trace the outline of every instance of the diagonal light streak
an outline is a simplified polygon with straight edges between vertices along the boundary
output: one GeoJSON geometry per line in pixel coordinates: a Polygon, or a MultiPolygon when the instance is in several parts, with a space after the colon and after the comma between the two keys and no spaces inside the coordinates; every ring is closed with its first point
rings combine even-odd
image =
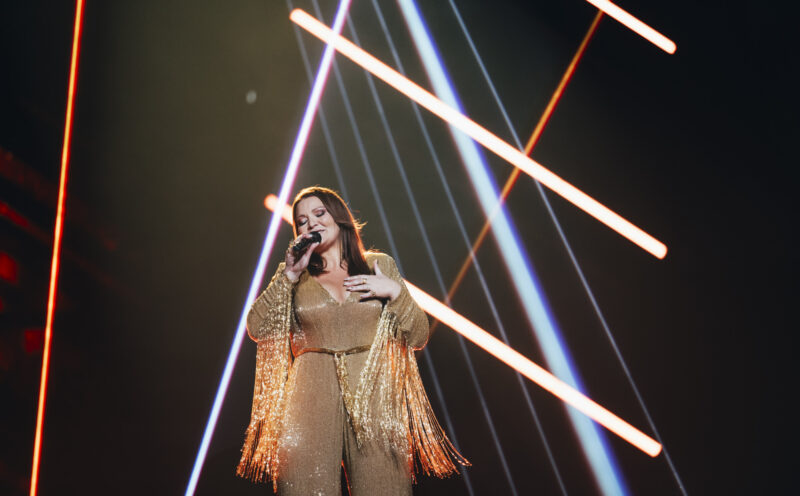
{"type": "MultiPolygon", "coordinates": [[[[532,265],[526,256],[509,214],[502,207],[492,225],[492,231],[504,265],[524,310],[524,314],[541,350],[548,366],[557,376],[577,389],[581,389],[580,380],[567,348],[532,265]]],[[[624,495],[628,492],[605,437],[596,424],[573,408],[567,407],[566,411],[601,492],[607,495],[624,495]]],[[[402,13],[420,59],[436,95],[448,104],[463,113],[463,109],[434,41],[420,13],[413,0],[398,0],[402,13]]],[[[485,216],[489,217],[496,203],[498,193],[488,166],[476,143],[461,131],[450,124],[449,130],[485,216]]]]}
{"type": "MultiPolygon", "coordinates": [[[[404,279],[412,296],[423,310],[475,344],[491,354],[566,403],[575,408],[652,457],[657,456],[661,450],[661,445],[651,438],[549,372],[436,299],[426,293],[409,281],[404,279]]],[[[264,204],[271,208],[275,208],[282,203],[271,199],[264,204]]],[[[284,204],[284,209],[291,207],[284,204]]]]}
{"type": "MultiPolygon", "coordinates": [[[[461,451],[455,429],[452,423],[449,412],[432,358],[424,361],[429,373],[440,408],[451,439],[456,449],[461,451]]],[[[338,167],[338,155],[327,128],[327,123],[322,105],[319,109],[320,119],[328,148],[336,173],[340,191],[345,192],[346,188],[343,176],[338,167]]],[[[360,135],[357,131],[352,111],[348,116],[349,118],[352,114],[354,134],[360,147],[362,160],[369,171],[366,153],[360,139],[360,135]]],[[[463,481],[470,496],[475,495],[469,474],[468,467],[462,467],[461,472],[463,481]]],[[[295,26],[298,44],[306,66],[307,55],[305,45],[299,32],[299,28],[295,26]]],[[[343,100],[348,104],[349,99],[341,78],[338,79],[343,100]]],[[[293,224],[291,216],[291,207],[283,209],[284,219],[293,224]]],[[[272,204],[277,204],[277,196],[269,195],[265,200],[265,205],[272,204]]],[[[390,227],[387,218],[383,217],[389,241],[392,240],[390,227]]],[[[294,8],[291,0],[286,0],[290,11],[294,8]]],[[[334,71],[338,76],[338,68],[335,60],[333,64],[334,71]]],[[[380,201],[377,191],[373,188],[376,201],[380,201]]],[[[401,264],[400,256],[396,253],[398,268],[401,264]]],[[[311,79],[311,71],[307,69],[309,79],[311,79]]],[[[319,15],[319,9],[316,2],[314,3],[319,15]]]]}
{"type": "MultiPolygon", "coordinates": [[[[372,172],[372,168],[350,100],[348,92],[340,73],[337,63],[334,59],[332,66],[337,85],[345,108],[346,113],[369,183],[391,250],[394,254],[398,269],[402,272],[402,260],[395,245],[391,227],[383,207],[383,202],[376,182],[372,172]]],[[[432,359],[424,361],[429,371],[447,425],[456,449],[460,449],[458,443],[455,430],[450,419],[449,413],[432,359]]],[[[474,491],[466,466],[462,471],[464,482],[470,495],[474,496],[474,491]]],[[[331,146],[330,153],[335,156],[335,151],[331,146]]],[[[314,3],[320,16],[318,6],[314,3]]],[[[286,1],[291,5],[291,0],[286,1]]]]}
{"type": "MultiPolygon", "coordinates": [[[[540,184],[536,182],[536,187],[563,244],[591,304],[645,416],[648,424],[655,438],[662,446],[664,458],[681,493],[686,496],[686,490],[668,451],[664,444],[641,394],[625,361],[614,337],[565,234],[540,184]]],[[[594,34],[604,11],[599,10],[579,47],[552,96],[525,148],[525,155],[531,154],[551,116],[586,49],[589,41],[594,34]]],[[[522,149],[522,144],[490,77],[456,5],[454,0],[448,0],[451,6],[476,60],[518,148],[522,149]]],[[[502,203],[511,191],[519,174],[519,169],[515,169],[507,181],[499,200],[502,203]]],[[[490,220],[487,220],[487,224],[476,239],[474,249],[476,251],[487,231],[490,220]]],[[[466,268],[470,266],[471,257],[467,257],[459,275],[466,272],[466,268]]],[[[451,288],[450,297],[460,281],[458,277],[451,288]]]]}
{"type": "MultiPolygon", "coordinates": [[[[524,150],[528,156],[541,135],[586,49],[604,14],[598,11],[538,122],[524,150]]],[[[480,272],[476,254],[490,230],[495,216],[502,211],[502,206],[520,174],[520,168],[514,168],[502,190],[496,207],[492,209],[476,239],[472,243],[465,237],[468,253],[450,287],[448,294],[448,300],[452,299],[469,269],[474,263],[476,270],[480,272]]],[[[453,12],[494,98],[518,148],[523,148],[496,90],[462,18],[454,0],[449,0],[453,12]]],[[[613,493],[613,485],[606,464],[597,462],[591,454],[600,452],[589,448],[589,441],[582,440],[581,443],[593,474],[600,487],[611,487],[613,493]]],[[[546,451],[563,495],[567,494],[566,488],[559,472],[542,427],[533,407],[528,391],[524,386],[522,377],[518,372],[517,377],[545,446],[546,451]]],[[[533,182],[543,200],[552,219],[561,232],[558,222],[540,183],[533,182]]],[[[502,325],[496,316],[498,328],[505,343],[509,344],[502,325]]],[[[488,289],[484,288],[487,298],[491,299],[488,289]]],[[[433,321],[432,330],[437,325],[439,321],[433,321]]],[[[419,113],[415,104],[414,109],[419,113]]],[[[402,66],[398,66],[402,73],[402,66]]],[[[613,459],[609,453],[609,460],[613,459]]]]}
{"type": "MultiPolygon", "coordinates": [[[[375,201],[379,216],[383,225],[389,246],[392,253],[398,252],[392,232],[388,227],[389,223],[384,206],[370,162],[365,145],[361,137],[361,132],[356,120],[350,99],[345,87],[344,82],[335,59],[332,64],[333,73],[336,80],[338,89],[344,105],[345,112],[347,116],[365,173],[372,193],[375,201]]],[[[291,4],[291,0],[287,0],[287,3],[291,4]]],[[[402,267],[398,266],[402,272],[402,267]]]]}
{"type": "Polygon", "coordinates": [[[674,54],[676,50],[675,43],[654,29],[632,15],[615,4],[607,0],[585,0],[588,2],[660,48],[670,54],[674,54]]]}
{"type": "Polygon", "coordinates": [[[405,281],[412,296],[423,309],[474,343],[519,372],[526,377],[565,402],[583,413],[644,452],[653,457],[657,456],[661,450],[660,444],[586,396],[525,357],[504,343],[409,282],[405,281]]]}
{"type": "MultiPolygon", "coordinates": [[[[281,215],[272,215],[255,273],[253,277],[221,379],[187,487],[185,496],[192,496],[195,492],[198,481],[226,394],[246,330],[246,317],[262,283],[269,255],[274,245],[280,225],[281,215]]],[[[293,148],[279,193],[280,205],[286,203],[299,167],[327,78],[333,58],[333,48],[329,43],[325,48],[293,148]]],[[[334,19],[333,30],[337,34],[341,32],[351,0],[341,0],[334,19]]]]}
{"type": "MultiPolygon", "coordinates": [[[[602,11],[598,11],[591,25],[548,103],[524,149],[505,109],[461,17],[459,12],[453,1],[449,1],[461,28],[467,38],[468,43],[488,84],[493,97],[497,103],[504,120],[512,135],[518,148],[522,150],[526,155],[530,155],[534,147],[538,141],[565,89],[586,49],[590,40],[594,34],[603,15],[602,11]]],[[[463,262],[454,280],[448,293],[448,297],[452,298],[459,287],[474,259],[474,255],[482,245],[491,228],[494,218],[500,211],[521,173],[519,168],[514,168],[507,180],[497,200],[497,204],[491,211],[479,233],[470,247],[470,252],[463,262]]],[[[552,220],[561,234],[560,225],[540,183],[534,182],[552,220]]],[[[566,239],[562,234],[562,239],[566,244],[566,239]]],[[[572,253],[568,246],[568,252],[572,253]]]]}
{"type": "Polygon", "coordinates": [[[73,112],[76,89],[84,4],[83,0],[77,0],[74,19],[73,36],[64,131],[62,146],[61,166],[55,224],[54,229],[54,239],[48,295],[45,332],[43,347],[42,365],[35,432],[32,468],[30,484],[30,496],[36,496],[38,488],[41,449],[43,434],[43,428],[49,369],[49,363],[53,323],[56,304],[56,298],[60,261],[61,243],[63,231],[64,212],[73,120],[73,112]]]}
{"type": "MultiPolygon", "coordinates": [[[[488,285],[479,261],[473,257],[474,253],[471,249],[471,243],[458,207],[452,193],[427,127],[419,108],[413,101],[409,100],[410,107],[413,112],[450,207],[463,242],[473,262],[478,281],[495,323],[497,329],[505,343],[509,343],[505,328],[488,285]]],[[[560,473],[546,434],[538,415],[525,380],[518,372],[514,374],[534,425],[541,439],[544,450],[562,494],[566,496],[567,491],[560,473]]],[[[393,61],[399,72],[405,75],[405,71],[379,4],[376,0],[372,0],[372,4],[392,56],[393,61]]],[[[430,330],[432,334],[438,321],[434,320],[430,330]]],[[[459,337],[459,344],[463,347],[463,338],[459,337]]],[[[445,302],[449,304],[451,298],[445,297],[445,302]]]]}
{"type": "MultiPolygon", "coordinates": [[[[411,186],[408,179],[400,153],[387,119],[386,114],[372,77],[368,72],[364,71],[368,87],[374,102],[393,157],[412,208],[413,215],[422,238],[425,249],[436,279],[443,295],[446,295],[446,289],[436,256],[429,238],[411,186]]],[[[459,345],[475,389],[504,473],[512,494],[517,496],[518,492],[509,467],[506,455],[501,443],[487,402],[463,337],[459,336],[459,345]]],[[[359,44],[358,37],[351,21],[348,25],[353,40],[359,44]]],[[[399,259],[399,254],[395,253],[395,257],[399,259]]],[[[313,0],[316,8],[317,0],[313,0]]],[[[320,15],[318,8],[316,14],[320,15]]]]}
{"type": "MultiPolygon", "coordinates": [[[[269,194],[264,201],[264,205],[269,211],[275,212],[280,204],[280,200],[277,196],[273,194],[269,194]]],[[[284,204],[281,214],[282,219],[287,223],[293,227],[292,207],[288,204],[284,204]]]]}
{"type": "MultiPolygon", "coordinates": [[[[319,105],[317,110],[325,141],[330,154],[335,174],[340,188],[339,193],[345,201],[349,201],[349,195],[346,187],[331,133],[326,114],[322,105],[319,105]]],[[[300,28],[294,24],[293,29],[300,50],[303,63],[310,85],[313,85],[314,79],[314,75],[300,28]]],[[[294,8],[291,0],[287,0],[287,6],[290,12],[294,8]]]]}
{"type": "Polygon", "coordinates": [[[665,245],[613,211],[522,153],[432,94],[403,76],[340,35],[333,32],[327,26],[300,9],[295,9],[290,17],[293,21],[320,39],[334,46],[336,50],[470,137],[520,169],[587,213],[658,258],[663,258],[666,254],[667,249],[665,245]]]}

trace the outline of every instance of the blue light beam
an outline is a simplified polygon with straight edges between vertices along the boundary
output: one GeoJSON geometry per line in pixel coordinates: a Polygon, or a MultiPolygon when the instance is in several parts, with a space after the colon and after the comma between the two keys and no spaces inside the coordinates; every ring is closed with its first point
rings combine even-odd
{"type": "MultiPolygon", "coordinates": [[[[262,284],[265,269],[282,220],[280,213],[276,211],[272,214],[264,243],[248,293],[223,373],[186,490],[185,496],[193,496],[195,491],[220,412],[239,353],[246,329],[246,316],[262,284]]],[[[334,55],[334,48],[330,43],[326,45],[317,73],[281,186],[279,196],[279,205],[286,204],[296,176],[324,88],[334,55]]],[[[351,0],[341,0],[334,20],[333,31],[340,35],[351,0]]]]}
{"type": "MultiPolygon", "coordinates": [[[[550,370],[559,378],[577,389],[582,390],[565,346],[527,258],[523,254],[506,210],[503,206],[492,224],[492,231],[501,252],[509,275],[512,280],[525,310],[526,315],[550,370]]],[[[572,408],[567,406],[567,411],[598,486],[605,495],[622,495],[627,494],[613,456],[604,438],[592,421],[572,408]]],[[[436,95],[447,104],[463,112],[463,108],[451,84],[433,41],[413,0],[397,0],[419,55],[436,95]]],[[[497,206],[499,195],[481,153],[472,139],[452,126],[448,126],[461,156],[484,213],[489,217],[497,206]]]]}
{"type": "MultiPolygon", "coordinates": [[[[617,344],[617,343],[593,293],[558,219],[545,193],[543,186],[538,182],[534,182],[537,190],[555,227],[590,302],[611,346],[636,397],[656,440],[662,445],[663,454],[674,479],[682,495],[687,496],[686,490],[668,451],[657,429],[650,413],[617,344]]],[[[517,132],[511,122],[505,107],[497,91],[465,23],[454,1],[449,0],[450,5],[487,84],[517,147],[520,151],[524,149],[517,132]]]]}

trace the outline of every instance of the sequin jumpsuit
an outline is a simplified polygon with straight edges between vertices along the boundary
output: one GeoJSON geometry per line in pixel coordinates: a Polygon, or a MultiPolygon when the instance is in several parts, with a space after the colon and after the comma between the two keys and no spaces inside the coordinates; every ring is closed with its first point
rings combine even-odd
{"type": "Polygon", "coordinates": [[[274,487],[281,496],[306,495],[340,495],[341,467],[344,463],[352,496],[411,494],[415,462],[424,472],[443,477],[456,471],[453,461],[469,464],[452,446],[434,416],[419,376],[413,350],[423,348],[428,338],[429,324],[426,316],[411,297],[391,257],[378,253],[367,253],[367,263],[372,267],[376,259],[383,273],[401,284],[401,293],[394,301],[360,300],[359,293],[349,293],[344,303],[339,303],[306,270],[294,284],[283,273],[283,263],[250,310],[247,323],[249,335],[258,343],[257,367],[252,416],[237,474],[257,480],[272,479],[274,487]]]}

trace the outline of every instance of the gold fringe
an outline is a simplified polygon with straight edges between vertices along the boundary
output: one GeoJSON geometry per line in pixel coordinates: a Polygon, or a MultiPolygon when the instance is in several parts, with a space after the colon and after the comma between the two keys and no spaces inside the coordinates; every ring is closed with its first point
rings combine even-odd
{"type": "Polygon", "coordinates": [[[421,380],[413,348],[406,345],[405,340],[397,336],[397,316],[384,308],[379,321],[377,333],[362,373],[352,407],[348,409],[359,446],[368,441],[381,441],[385,447],[398,454],[406,452],[409,471],[415,480],[415,454],[420,468],[425,474],[446,477],[458,471],[453,461],[465,466],[471,465],[453,446],[435,416],[421,380]]]}
{"type": "Polygon", "coordinates": [[[405,376],[405,395],[411,419],[410,426],[413,448],[421,468],[426,475],[434,475],[438,477],[446,477],[457,471],[453,460],[463,466],[471,466],[470,462],[457,451],[445,433],[435,416],[420,377],[414,351],[411,347],[405,349],[409,372],[405,376]]]}
{"type": "MultiPolygon", "coordinates": [[[[445,477],[457,472],[454,461],[465,466],[471,465],[453,446],[435,416],[420,377],[414,351],[398,333],[398,317],[384,306],[377,330],[354,395],[348,387],[345,353],[334,353],[337,374],[343,398],[359,447],[368,442],[379,442],[396,454],[405,454],[409,472],[416,483],[415,473],[419,467],[426,475],[445,477]]],[[[240,461],[236,473],[257,482],[271,481],[276,492],[279,471],[278,446],[287,394],[292,382],[290,338],[292,307],[291,287],[283,286],[272,292],[267,316],[260,326],[257,354],[253,406],[240,461]]]]}
{"type": "Polygon", "coordinates": [[[236,471],[237,475],[258,482],[273,481],[273,490],[277,491],[277,481],[279,466],[277,453],[286,396],[286,386],[291,360],[290,340],[291,316],[291,287],[283,287],[276,290],[271,296],[278,301],[273,300],[268,308],[268,314],[261,324],[258,334],[263,337],[258,341],[257,350],[254,392],[250,423],[246,432],[242,455],[236,471]]]}

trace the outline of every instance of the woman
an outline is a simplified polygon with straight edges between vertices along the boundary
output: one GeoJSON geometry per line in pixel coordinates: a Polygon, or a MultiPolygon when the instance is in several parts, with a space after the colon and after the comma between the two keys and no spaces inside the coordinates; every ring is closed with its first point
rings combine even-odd
{"type": "Polygon", "coordinates": [[[464,465],[469,463],[455,450],[435,418],[420,379],[413,351],[426,345],[429,328],[427,317],[410,295],[391,256],[363,250],[359,225],[342,199],[331,189],[314,187],[304,189],[295,198],[292,208],[296,237],[266,290],[258,297],[247,316],[248,335],[258,343],[255,386],[252,414],[237,474],[259,481],[272,479],[274,489],[282,495],[340,494],[340,467],[344,466],[352,495],[410,495],[416,467],[442,478],[456,471],[453,459],[464,465]],[[312,232],[319,234],[320,239],[296,254],[291,246],[305,239],[312,241],[312,232]]]}

